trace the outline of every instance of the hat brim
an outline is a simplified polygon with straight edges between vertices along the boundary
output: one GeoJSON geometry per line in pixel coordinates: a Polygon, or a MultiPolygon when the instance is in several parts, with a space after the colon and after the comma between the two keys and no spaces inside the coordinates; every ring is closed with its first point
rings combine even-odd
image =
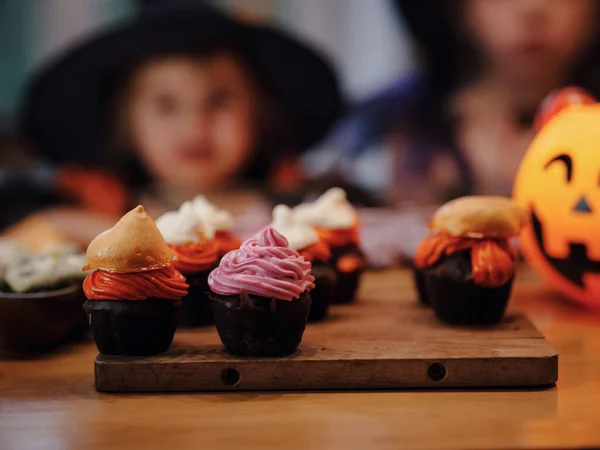
{"type": "Polygon", "coordinates": [[[272,28],[241,23],[209,7],[198,5],[190,8],[153,11],[93,37],[72,49],[40,71],[30,84],[20,110],[19,130],[38,153],[54,163],[71,162],[95,163],[100,159],[107,129],[108,98],[116,76],[133,61],[159,54],[206,47],[234,41],[243,43],[246,59],[288,113],[297,131],[299,152],[320,140],[343,111],[343,102],[335,72],[324,57],[281,31],[272,28]]]}

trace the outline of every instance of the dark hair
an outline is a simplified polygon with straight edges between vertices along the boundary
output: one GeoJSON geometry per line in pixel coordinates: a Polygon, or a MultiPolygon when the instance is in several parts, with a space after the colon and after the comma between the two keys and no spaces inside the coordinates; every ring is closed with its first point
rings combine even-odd
{"type": "MultiPolygon", "coordinates": [[[[393,107],[386,117],[388,122],[396,124],[411,135],[414,148],[409,152],[410,159],[406,165],[411,170],[421,170],[433,154],[440,148],[445,149],[457,163],[462,174],[461,182],[452,196],[466,195],[474,191],[474,180],[472,171],[457,144],[456,133],[458,118],[453,116],[449,107],[451,95],[478,75],[482,67],[481,56],[465,30],[463,16],[464,0],[392,0],[398,12],[405,20],[416,41],[417,57],[423,67],[415,81],[400,89],[396,96],[395,105],[402,105],[402,109],[398,110],[398,106],[393,107]]],[[[589,44],[574,66],[565,82],[582,87],[600,100],[600,28],[594,28],[589,44]]],[[[531,126],[535,111],[523,111],[518,121],[531,126]]],[[[596,21],[600,22],[600,4],[596,4],[596,21]]]]}
{"type": "MultiPolygon", "coordinates": [[[[445,97],[477,76],[482,66],[479,52],[464,27],[464,0],[441,0],[429,1],[430,7],[425,14],[425,8],[410,0],[394,2],[400,12],[410,16],[409,26],[417,42],[419,59],[424,63],[431,87],[438,97],[445,97]]],[[[592,39],[571,70],[566,83],[580,86],[600,99],[600,28],[594,26],[592,39]]],[[[595,4],[595,20],[591,23],[600,23],[600,4],[595,4]]]]}
{"type": "Polygon", "coordinates": [[[258,115],[259,136],[244,170],[240,175],[246,181],[257,183],[263,182],[278,161],[288,153],[294,153],[298,148],[299,138],[293,134],[289,115],[275,94],[256,70],[244,51],[242,43],[225,42],[217,46],[213,45],[200,49],[196,44],[192,50],[182,49],[156,54],[142,56],[120,72],[107,85],[107,98],[110,98],[105,110],[107,135],[105,158],[105,164],[113,170],[134,187],[142,187],[152,181],[151,177],[145,169],[136,151],[132,148],[127,131],[120,128],[124,122],[120,105],[123,97],[127,96],[132,77],[140,67],[152,61],[179,56],[196,60],[205,60],[224,53],[233,55],[244,67],[258,93],[259,99],[258,115]]]}

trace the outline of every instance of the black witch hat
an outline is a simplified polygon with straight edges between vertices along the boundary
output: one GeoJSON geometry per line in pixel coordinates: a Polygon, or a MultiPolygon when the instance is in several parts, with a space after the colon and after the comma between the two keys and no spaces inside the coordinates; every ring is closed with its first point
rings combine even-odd
{"type": "Polygon", "coordinates": [[[93,163],[100,159],[106,130],[110,91],[118,74],[133,61],[158,54],[186,51],[235,42],[256,75],[280,103],[294,125],[297,150],[305,149],[320,139],[339,116],[344,106],[336,76],[328,61],[315,51],[282,31],[270,27],[244,23],[232,18],[199,0],[144,1],[148,4],[136,18],[93,36],[65,53],[38,73],[30,84],[21,107],[19,123],[20,131],[38,153],[52,163],[72,162],[93,163]]]}

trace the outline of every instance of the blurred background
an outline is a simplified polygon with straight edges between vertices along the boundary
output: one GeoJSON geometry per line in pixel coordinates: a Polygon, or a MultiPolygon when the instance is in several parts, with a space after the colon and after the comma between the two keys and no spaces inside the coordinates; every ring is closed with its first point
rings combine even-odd
{"type": "MultiPolygon", "coordinates": [[[[317,47],[331,58],[340,75],[344,90],[352,100],[364,99],[394,81],[399,75],[408,73],[413,65],[410,37],[403,24],[399,24],[392,3],[387,0],[331,0],[327,2],[315,0],[211,0],[212,5],[251,20],[275,24],[317,47]]],[[[9,130],[14,121],[17,106],[25,88],[28,76],[48,59],[58,55],[70,45],[104,27],[133,16],[148,2],[138,0],[3,0],[0,4],[0,110],[2,131],[9,130]]]]}
{"type": "Polygon", "coordinates": [[[94,0],[0,0],[0,206],[3,211],[0,227],[5,235],[36,242],[46,234],[78,242],[82,247],[134,205],[142,202],[154,217],[200,193],[235,213],[242,237],[268,222],[273,204],[293,204],[312,199],[333,185],[344,187],[351,202],[360,208],[366,250],[385,264],[412,253],[434,207],[463,194],[510,195],[519,164],[536,131],[533,120],[543,99],[561,87],[577,84],[593,96],[600,94],[600,6],[595,0],[421,0],[94,0]]]}
{"type": "MultiPolygon", "coordinates": [[[[16,234],[37,242],[31,235],[42,234],[37,227],[28,230],[30,221],[25,220],[25,227],[21,227],[23,219],[31,218],[30,214],[57,205],[69,204],[82,202],[82,198],[66,192],[59,179],[65,161],[54,159],[31,143],[23,125],[23,111],[31,107],[25,99],[35,80],[88,39],[92,40],[113,28],[133,21],[151,7],[164,2],[153,0],[3,0],[0,4],[0,143],[2,150],[0,158],[0,201],[12,205],[0,224],[11,237],[16,223],[16,234]],[[21,200],[14,205],[15,196],[21,200]]],[[[359,105],[411,72],[414,62],[410,36],[395,2],[387,0],[332,0],[325,3],[315,0],[196,0],[207,4],[246,23],[274,26],[286,32],[326,58],[337,78],[339,90],[348,116],[354,105],[359,105]]],[[[349,190],[355,190],[355,199],[371,205],[378,203],[371,194],[338,174],[328,178],[330,169],[340,158],[339,151],[327,142],[322,132],[320,138],[302,150],[302,156],[282,168],[276,182],[260,183],[260,195],[247,198],[255,184],[246,183],[237,191],[231,208],[235,209],[238,204],[260,204],[266,193],[272,204],[280,201],[296,203],[306,197],[305,180],[317,177],[324,180],[318,187],[321,191],[332,184],[346,184],[349,190]]],[[[150,203],[158,197],[168,197],[168,205],[197,192],[196,188],[170,197],[167,187],[144,198],[150,203]]],[[[343,115],[337,113],[335,120],[327,119],[330,132],[343,115]]],[[[222,202],[228,203],[228,195],[223,200],[218,194],[228,189],[209,190],[222,202]]],[[[250,229],[266,219],[262,215],[260,219],[249,218],[250,229]]],[[[81,184],[87,177],[75,177],[72,182],[79,185],[79,191],[85,191],[81,184]]],[[[46,215],[38,222],[45,231],[50,218],[46,215]]],[[[102,224],[109,223],[94,215],[93,220],[102,224]]],[[[255,210],[264,213],[270,209],[256,206],[255,210]]],[[[100,190],[110,187],[110,183],[100,183],[100,190]]],[[[82,226],[79,219],[72,218],[78,229],[82,226]]],[[[61,115],[78,114],[72,111],[63,111],[61,115]]],[[[87,149],[77,149],[78,153],[87,153],[87,149]]],[[[55,210],[52,220],[61,215],[55,210]]],[[[42,113],[49,116],[54,113],[47,110],[42,113]]],[[[90,226],[94,233],[100,227],[90,226]]],[[[59,227],[63,228],[64,221],[59,220],[59,227]]],[[[165,207],[162,202],[156,212],[165,207]]]]}

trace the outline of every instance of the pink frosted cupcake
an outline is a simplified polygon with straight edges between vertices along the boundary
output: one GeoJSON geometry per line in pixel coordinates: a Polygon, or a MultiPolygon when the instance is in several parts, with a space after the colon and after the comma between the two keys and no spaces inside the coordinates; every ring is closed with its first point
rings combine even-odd
{"type": "Polygon", "coordinates": [[[212,292],[214,318],[217,329],[224,346],[230,353],[246,356],[276,356],[287,355],[295,352],[302,339],[311,303],[310,291],[314,286],[314,278],[311,274],[311,264],[297,252],[288,246],[288,241],[273,228],[267,227],[255,238],[250,239],[243,243],[240,249],[230,252],[223,257],[218,268],[209,274],[209,286],[212,292]]]}

